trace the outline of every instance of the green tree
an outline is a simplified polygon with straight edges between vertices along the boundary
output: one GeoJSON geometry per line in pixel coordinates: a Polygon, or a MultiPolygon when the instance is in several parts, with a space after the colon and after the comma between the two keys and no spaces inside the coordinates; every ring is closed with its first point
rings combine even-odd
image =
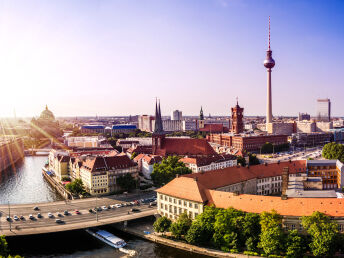
{"type": "Polygon", "coordinates": [[[123,190],[128,191],[135,189],[137,185],[137,181],[132,177],[130,173],[127,173],[117,178],[117,182],[118,184],[123,190]]]}
{"type": "Polygon", "coordinates": [[[270,212],[264,212],[260,214],[260,222],[261,228],[260,241],[258,246],[263,249],[265,253],[269,255],[272,254],[278,254],[283,248],[283,236],[284,236],[282,228],[282,217],[274,210],[270,212]]]}
{"type": "Polygon", "coordinates": [[[274,149],[273,144],[268,142],[266,142],[261,148],[261,153],[272,153],[274,149]]]}
{"type": "Polygon", "coordinates": [[[258,244],[259,240],[259,236],[261,232],[260,218],[259,214],[251,213],[246,213],[244,219],[242,226],[242,232],[243,238],[245,241],[245,245],[247,250],[250,251],[256,251],[257,249],[258,244]]]}
{"type": "Polygon", "coordinates": [[[320,212],[316,211],[310,216],[306,216],[302,217],[302,225],[307,231],[311,238],[310,248],[314,256],[328,256],[334,254],[336,249],[335,247],[337,242],[338,234],[338,225],[330,220],[330,218],[324,214],[320,212]]]}
{"type": "Polygon", "coordinates": [[[5,235],[1,235],[0,238],[0,255],[1,257],[5,257],[9,255],[9,251],[8,244],[6,240],[5,235]]]}
{"type": "Polygon", "coordinates": [[[214,229],[215,217],[219,209],[216,208],[212,206],[210,206],[212,207],[206,206],[204,212],[197,216],[195,220],[193,221],[191,226],[186,235],[185,238],[189,243],[194,244],[209,245],[212,239],[214,233],[214,229]]]}
{"type": "Polygon", "coordinates": [[[152,180],[155,186],[161,186],[168,183],[169,182],[175,178],[177,174],[181,175],[185,174],[189,174],[192,173],[191,169],[187,168],[184,163],[179,161],[179,157],[175,156],[170,156],[168,157],[163,159],[161,163],[155,163],[153,169],[153,171],[151,175],[152,180]]]}
{"type": "Polygon", "coordinates": [[[186,235],[191,226],[192,222],[192,221],[188,216],[186,213],[182,213],[177,220],[178,221],[173,222],[170,227],[170,231],[175,238],[180,239],[181,239],[181,237],[186,235]]]}
{"type": "Polygon", "coordinates": [[[285,245],[286,247],[286,257],[290,258],[295,257],[295,258],[302,257],[305,251],[305,244],[302,237],[299,235],[297,230],[293,230],[289,232],[287,236],[285,245]]]}
{"type": "Polygon", "coordinates": [[[69,183],[66,185],[66,189],[72,193],[73,194],[84,194],[85,192],[84,186],[82,180],[80,179],[75,179],[74,181],[69,183]]]}
{"type": "Polygon", "coordinates": [[[325,144],[322,150],[322,156],[327,159],[337,159],[343,162],[344,162],[344,147],[342,144],[333,142],[331,143],[329,143],[325,144]]]}
{"type": "Polygon", "coordinates": [[[170,219],[164,216],[159,218],[154,222],[153,227],[156,232],[165,232],[170,228],[171,224],[172,223],[170,219]]]}
{"type": "Polygon", "coordinates": [[[256,155],[254,154],[249,153],[248,155],[249,157],[249,165],[256,165],[260,164],[260,162],[256,155]]]}
{"type": "Polygon", "coordinates": [[[245,165],[246,167],[246,162],[245,158],[241,156],[237,156],[237,163],[244,167],[245,165]]]}

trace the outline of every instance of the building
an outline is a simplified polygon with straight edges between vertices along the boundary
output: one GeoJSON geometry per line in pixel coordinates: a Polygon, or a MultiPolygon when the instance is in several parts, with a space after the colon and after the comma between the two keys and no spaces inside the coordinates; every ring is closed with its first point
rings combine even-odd
{"type": "MultiPolygon", "coordinates": [[[[138,171],[137,164],[125,155],[118,155],[109,157],[105,156],[95,156],[97,157],[90,156],[86,157],[82,162],[81,166],[79,169],[80,178],[84,184],[86,191],[92,195],[102,195],[116,192],[121,190],[121,187],[118,185],[117,180],[121,175],[130,174],[133,178],[138,179],[138,171]]],[[[79,160],[74,161],[79,163],[79,160]]],[[[79,164],[74,166],[76,167],[80,165],[79,164]]]]}
{"type": "MultiPolygon", "coordinates": [[[[300,225],[300,218],[303,216],[309,216],[315,211],[323,212],[338,221],[343,229],[344,227],[344,203],[341,198],[335,198],[332,194],[330,198],[318,197],[324,191],[319,189],[315,193],[320,184],[311,180],[303,185],[303,193],[309,188],[316,198],[304,197],[288,197],[280,196],[282,192],[288,190],[288,182],[299,181],[294,179],[311,177],[315,171],[324,172],[320,177],[323,181],[337,172],[337,187],[341,187],[343,183],[339,179],[343,172],[343,164],[338,161],[329,161],[329,164],[318,164],[303,160],[258,165],[247,167],[232,167],[208,172],[184,175],[177,177],[169,183],[157,190],[157,210],[160,215],[169,217],[174,220],[181,214],[185,212],[192,218],[203,212],[205,206],[213,206],[225,209],[231,207],[247,212],[256,213],[269,212],[273,210],[283,216],[283,226],[287,229],[294,229],[303,230],[300,225]],[[279,195],[277,196],[265,196],[267,195],[279,195]]],[[[319,176],[312,177],[318,181],[319,176]]],[[[324,195],[330,193],[327,189],[324,195]]]]}
{"type": "Polygon", "coordinates": [[[90,148],[99,147],[103,144],[106,139],[104,137],[98,136],[83,136],[79,137],[66,137],[65,140],[65,144],[69,147],[73,147],[90,148]]]}
{"type": "Polygon", "coordinates": [[[19,137],[7,136],[2,136],[4,137],[0,137],[0,172],[10,167],[14,167],[14,164],[24,158],[24,147],[23,138],[19,137]]]}
{"type": "Polygon", "coordinates": [[[317,102],[317,120],[319,121],[326,122],[330,122],[331,120],[331,103],[330,99],[318,99],[317,102]]]}
{"type": "Polygon", "coordinates": [[[112,126],[112,134],[121,133],[129,133],[135,131],[137,128],[137,126],[132,124],[117,124],[112,126]]]}
{"type": "Polygon", "coordinates": [[[210,157],[196,157],[192,158],[190,157],[186,157],[179,160],[184,163],[187,167],[191,169],[193,173],[205,172],[208,171],[226,168],[227,167],[232,167],[237,165],[237,157],[233,155],[228,154],[224,154],[222,155],[210,157]]]}
{"type": "Polygon", "coordinates": [[[309,133],[316,132],[316,122],[312,121],[296,121],[296,133],[309,133]]]}
{"type": "Polygon", "coordinates": [[[154,168],[154,164],[159,163],[162,161],[162,157],[156,155],[146,154],[139,154],[139,155],[135,157],[133,161],[137,163],[138,165],[139,171],[141,171],[144,177],[148,179],[151,179],[151,173],[153,172],[154,168]]]}
{"type": "Polygon", "coordinates": [[[154,130],[153,127],[154,120],[154,116],[146,115],[140,115],[138,118],[139,129],[142,131],[151,132],[154,130]]]}
{"type": "Polygon", "coordinates": [[[309,121],[310,119],[310,115],[306,113],[299,113],[298,117],[298,121],[304,121],[305,120],[309,121]]]}
{"type": "Polygon", "coordinates": [[[232,116],[232,124],[231,131],[236,134],[242,133],[244,131],[243,118],[243,114],[244,108],[241,108],[238,104],[238,100],[236,106],[231,108],[232,116]]]}
{"type": "Polygon", "coordinates": [[[63,150],[58,150],[52,149],[49,153],[48,159],[49,163],[48,167],[49,171],[53,172],[58,179],[60,180],[64,177],[69,177],[69,165],[70,157],[68,152],[63,150]]]}
{"type": "Polygon", "coordinates": [[[179,120],[162,120],[163,130],[167,132],[181,131],[185,131],[185,121],[179,120]]]}
{"type": "Polygon", "coordinates": [[[234,148],[242,153],[251,152],[259,152],[262,146],[268,141],[274,145],[288,144],[288,135],[280,135],[258,134],[244,134],[240,135],[224,134],[211,134],[207,136],[207,140],[212,143],[214,143],[221,146],[225,146],[234,148]]]}
{"type": "Polygon", "coordinates": [[[103,125],[85,125],[81,126],[81,133],[88,134],[104,134],[105,132],[105,126],[103,125]]]}
{"type": "Polygon", "coordinates": [[[205,139],[176,138],[166,138],[163,126],[161,115],[160,103],[156,103],[155,114],[155,129],[152,136],[152,155],[159,155],[164,157],[169,156],[175,155],[180,156],[197,156],[202,157],[218,155],[205,139]]]}
{"type": "Polygon", "coordinates": [[[342,185],[341,178],[342,180],[342,171],[341,169],[343,165],[342,163],[336,160],[309,160],[307,163],[308,172],[308,176],[311,177],[318,177],[322,178],[323,189],[336,189],[341,187],[342,185]]]}
{"type": "Polygon", "coordinates": [[[289,135],[290,135],[294,132],[294,128],[295,126],[294,122],[273,122],[271,123],[267,123],[267,132],[270,134],[289,135]]]}
{"type": "Polygon", "coordinates": [[[270,16],[269,18],[269,37],[267,54],[266,58],[264,61],[264,65],[267,69],[267,104],[266,123],[268,124],[272,122],[272,103],[271,84],[271,75],[272,69],[275,65],[275,62],[273,58],[272,57],[272,51],[270,48],[270,16]]]}
{"type": "Polygon", "coordinates": [[[171,112],[171,120],[183,120],[182,113],[182,111],[176,110],[175,110],[171,112]]]}
{"type": "Polygon", "coordinates": [[[316,131],[319,132],[329,132],[332,128],[333,130],[333,123],[331,122],[327,122],[319,121],[321,122],[316,122],[316,131]]]}
{"type": "Polygon", "coordinates": [[[134,146],[140,145],[138,144],[141,143],[137,140],[132,140],[122,139],[118,139],[116,143],[116,146],[120,146],[122,149],[124,153],[127,149],[128,149],[134,146]]]}
{"type": "Polygon", "coordinates": [[[297,133],[293,134],[289,137],[289,141],[292,145],[304,147],[305,146],[312,146],[323,145],[332,141],[333,139],[333,134],[331,133],[314,132],[312,133],[297,133]]]}

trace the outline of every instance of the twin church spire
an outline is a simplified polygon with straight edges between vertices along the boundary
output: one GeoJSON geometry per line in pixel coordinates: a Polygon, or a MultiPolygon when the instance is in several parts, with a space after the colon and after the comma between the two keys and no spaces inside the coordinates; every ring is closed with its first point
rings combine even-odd
{"type": "Polygon", "coordinates": [[[155,126],[154,133],[162,133],[164,132],[163,129],[161,113],[160,103],[160,99],[158,104],[158,100],[156,100],[155,115],[155,126]]]}

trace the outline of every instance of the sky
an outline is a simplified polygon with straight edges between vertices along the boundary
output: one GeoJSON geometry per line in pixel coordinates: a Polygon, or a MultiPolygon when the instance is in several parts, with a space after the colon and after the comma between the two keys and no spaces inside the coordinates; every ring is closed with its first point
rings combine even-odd
{"type": "Polygon", "coordinates": [[[344,86],[344,1],[302,0],[141,0],[93,0],[7,1],[0,0],[0,85],[1,91],[0,116],[10,116],[25,117],[38,116],[47,104],[56,116],[104,116],[154,114],[155,97],[161,100],[162,115],[169,115],[173,109],[181,109],[184,115],[198,115],[201,105],[206,115],[230,115],[230,107],[235,105],[237,96],[245,115],[265,115],[266,105],[266,70],[263,65],[266,54],[268,35],[268,17],[271,16],[271,46],[276,65],[272,73],[272,97],[273,115],[288,115],[297,116],[298,112],[307,112],[316,115],[316,98],[330,98],[332,103],[332,115],[344,117],[344,86]]]}

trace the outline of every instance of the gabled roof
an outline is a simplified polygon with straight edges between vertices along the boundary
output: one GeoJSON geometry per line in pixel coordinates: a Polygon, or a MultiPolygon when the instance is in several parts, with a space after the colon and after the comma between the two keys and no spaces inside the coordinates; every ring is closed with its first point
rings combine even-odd
{"type": "Polygon", "coordinates": [[[179,177],[174,179],[166,185],[156,190],[159,193],[183,199],[204,203],[207,199],[205,192],[204,192],[206,188],[199,182],[192,178],[183,177],[179,177]]]}
{"type": "Polygon", "coordinates": [[[116,155],[118,156],[100,157],[102,156],[92,157],[87,157],[85,161],[83,162],[83,166],[92,172],[111,170],[118,169],[122,169],[137,166],[137,164],[132,161],[128,156],[124,155],[116,155]]]}
{"type": "Polygon", "coordinates": [[[206,140],[207,139],[201,139],[181,138],[165,138],[163,144],[162,148],[160,151],[163,153],[156,153],[163,156],[174,155],[179,155],[186,156],[184,155],[193,156],[191,155],[197,156],[195,155],[205,156],[218,155],[215,151],[206,140]]]}

